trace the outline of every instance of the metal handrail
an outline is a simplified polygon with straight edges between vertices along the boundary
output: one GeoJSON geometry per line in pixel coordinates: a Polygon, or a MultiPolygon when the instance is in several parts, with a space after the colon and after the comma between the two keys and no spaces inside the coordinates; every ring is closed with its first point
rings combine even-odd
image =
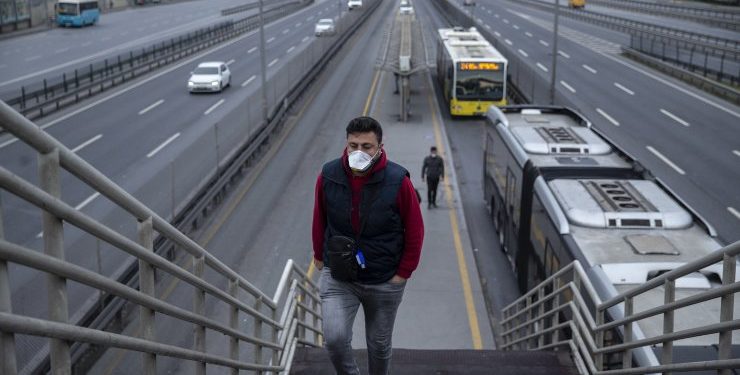
{"type": "Polygon", "coordinates": [[[740,251],[739,241],[659,276],[603,302],[594,292],[593,285],[578,261],[568,264],[517,300],[502,310],[503,350],[521,349],[544,350],[570,346],[579,371],[590,374],[644,374],[665,371],[679,372],[697,370],[736,368],[740,364],[740,360],[729,358],[732,332],[740,330],[740,319],[733,317],[732,297],[740,291],[740,282],[735,281],[736,256],[740,251]],[[631,306],[624,311],[624,317],[615,316],[613,321],[604,323],[604,315],[618,304],[629,301],[659,286],[666,286],[666,293],[673,293],[674,283],[678,278],[703,269],[721,261],[724,266],[722,285],[675,301],[671,300],[657,307],[634,313],[631,306]],[[720,357],[714,360],[683,363],[672,363],[672,356],[663,354],[665,363],[638,363],[636,368],[631,366],[631,351],[662,343],[668,351],[675,341],[720,333],[719,346],[720,357]],[[633,337],[628,332],[638,332],[639,328],[630,326],[644,319],[663,314],[669,325],[673,327],[673,312],[684,307],[718,298],[722,298],[722,312],[719,322],[707,322],[698,327],[675,331],[671,329],[665,333],[651,337],[633,337]],[[603,355],[622,355],[624,368],[604,368],[603,355]],[[627,339],[622,342],[604,344],[603,337],[605,331],[614,331],[618,337],[625,335],[627,339]],[[560,299],[567,300],[545,309],[548,304],[560,299]],[[563,339],[559,339],[560,332],[566,333],[563,339]]]}

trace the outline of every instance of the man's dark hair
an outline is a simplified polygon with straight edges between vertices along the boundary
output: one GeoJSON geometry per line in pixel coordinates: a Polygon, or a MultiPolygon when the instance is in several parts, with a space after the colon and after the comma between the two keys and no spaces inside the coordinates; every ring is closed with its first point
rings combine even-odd
{"type": "Polygon", "coordinates": [[[430,151],[435,152],[437,151],[437,147],[435,146],[431,146],[430,151]]]}
{"type": "Polygon", "coordinates": [[[362,117],[357,117],[351,120],[347,126],[346,131],[347,138],[350,134],[374,132],[379,143],[382,143],[382,128],[379,122],[371,117],[365,116],[360,116],[362,117]]]}

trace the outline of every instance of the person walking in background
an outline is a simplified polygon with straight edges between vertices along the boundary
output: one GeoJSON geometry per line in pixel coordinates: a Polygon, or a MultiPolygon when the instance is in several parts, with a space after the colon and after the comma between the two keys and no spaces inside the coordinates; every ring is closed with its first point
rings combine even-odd
{"type": "Polygon", "coordinates": [[[314,263],[321,272],[319,284],[323,318],[322,325],[325,345],[332,363],[338,375],[359,375],[360,373],[352,352],[352,326],[359,307],[364,309],[369,375],[389,375],[393,329],[397,310],[401,302],[406,282],[419,263],[424,233],[424,225],[415,190],[406,169],[388,159],[383,148],[381,126],[374,118],[359,117],[350,121],[346,129],[347,143],[342,156],[325,164],[316,182],[312,234],[314,263]]]}
{"type": "Polygon", "coordinates": [[[438,184],[440,180],[444,178],[444,163],[442,158],[438,156],[436,147],[432,146],[430,149],[430,155],[425,158],[423,164],[421,175],[422,181],[426,180],[428,189],[427,192],[428,208],[437,207],[436,202],[438,184]]]}

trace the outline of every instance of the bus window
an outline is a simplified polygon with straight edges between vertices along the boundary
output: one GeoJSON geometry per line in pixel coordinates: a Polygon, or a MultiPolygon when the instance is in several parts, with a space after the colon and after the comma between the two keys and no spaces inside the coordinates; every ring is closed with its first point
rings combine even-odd
{"type": "Polygon", "coordinates": [[[60,15],[74,16],[78,15],[79,11],[78,10],[78,4],[68,3],[58,3],[57,6],[57,13],[60,15]]]}

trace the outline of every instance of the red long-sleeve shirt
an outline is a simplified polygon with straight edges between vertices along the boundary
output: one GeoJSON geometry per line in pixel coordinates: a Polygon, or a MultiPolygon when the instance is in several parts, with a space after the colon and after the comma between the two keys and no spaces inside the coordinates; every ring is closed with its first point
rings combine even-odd
{"type": "MultiPolygon", "coordinates": [[[[419,264],[424,233],[424,227],[417,195],[412,183],[408,177],[405,176],[398,193],[396,202],[399,209],[399,214],[404,226],[404,248],[400,263],[396,272],[398,276],[408,279],[419,264]]],[[[382,152],[380,157],[373,167],[370,173],[364,176],[354,176],[349,168],[346,149],[341,160],[349,179],[352,192],[352,208],[351,222],[356,234],[359,230],[359,208],[362,188],[371,175],[387,166],[386,152],[382,152]]],[[[315,190],[315,203],[313,215],[312,237],[314,258],[323,262],[323,251],[326,222],[326,212],[323,204],[324,200],[322,180],[322,174],[318,175],[315,190]]]]}

